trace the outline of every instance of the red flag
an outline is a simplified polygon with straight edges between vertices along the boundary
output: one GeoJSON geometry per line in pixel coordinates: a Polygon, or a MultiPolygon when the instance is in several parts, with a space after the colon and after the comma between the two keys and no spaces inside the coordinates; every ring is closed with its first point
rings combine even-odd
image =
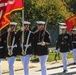
{"type": "Polygon", "coordinates": [[[75,15],[71,17],[66,20],[65,21],[65,22],[67,26],[68,31],[71,31],[76,25],[76,15],[75,15]]]}
{"type": "Polygon", "coordinates": [[[6,26],[10,23],[10,14],[14,11],[18,10],[22,10],[23,6],[23,0],[0,0],[0,30],[6,26]]]}

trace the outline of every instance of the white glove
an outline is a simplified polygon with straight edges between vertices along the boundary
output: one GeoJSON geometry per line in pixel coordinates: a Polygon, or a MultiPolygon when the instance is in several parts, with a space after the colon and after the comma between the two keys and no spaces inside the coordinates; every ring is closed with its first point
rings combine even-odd
{"type": "Polygon", "coordinates": [[[12,50],[14,47],[15,46],[11,46],[12,50]]]}
{"type": "Polygon", "coordinates": [[[45,42],[42,42],[42,46],[45,46],[45,42]]]}
{"type": "Polygon", "coordinates": [[[10,32],[11,30],[11,28],[7,28],[9,29],[6,31],[10,32]]]}
{"type": "Polygon", "coordinates": [[[16,43],[15,45],[12,46],[12,48],[17,47],[16,43]]]}
{"type": "Polygon", "coordinates": [[[21,31],[24,31],[24,29],[25,28],[21,27],[21,31]]]}
{"type": "Polygon", "coordinates": [[[4,48],[2,47],[4,46],[0,46],[0,49],[4,48]]]}
{"type": "Polygon", "coordinates": [[[56,53],[59,53],[59,50],[56,50],[56,53]]]}
{"type": "Polygon", "coordinates": [[[45,46],[45,42],[43,41],[36,44],[39,44],[37,45],[45,46]]]}
{"type": "Polygon", "coordinates": [[[29,45],[25,45],[25,47],[29,47],[29,45]]]}
{"type": "Polygon", "coordinates": [[[70,50],[70,53],[72,53],[72,50],[70,50]]]}
{"type": "Polygon", "coordinates": [[[28,48],[29,46],[30,45],[26,45],[24,46],[28,48]]]}

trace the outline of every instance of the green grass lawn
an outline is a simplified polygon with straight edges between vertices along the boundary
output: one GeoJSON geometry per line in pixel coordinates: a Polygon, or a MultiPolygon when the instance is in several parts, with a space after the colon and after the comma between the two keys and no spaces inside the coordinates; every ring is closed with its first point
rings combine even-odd
{"type": "MultiPolygon", "coordinates": [[[[55,53],[50,53],[48,57],[48,61],[50,62],[56,60],[54,59],[55,57],[55,53]]],[[[73,58],[72,53],[68,53],[67,59],[68,58],[73,58]]],[[[59,59],[57,55],[57,60],[61,60],[62,58],[61,59],[61,55],[60,53],[60,57],[59,59]]]]}
{"type": "MultiPolygon", "coordinates": [[[[52,51],[51,49],[49,50],[49,55],[48,55],[48,62],[55,61],[55,54],[57,54],[55,53],[55,50],[52,51]],[[54,52],[53,52],[54,51],[54,52]]],[[[31,60],[32,62],[38,62],[39,61],[38,56],[31,56],[31,60]]],[[[72,53],[69,52],[67,58],[73,58],[73,56],[72,53]]],[[[61,60],[62,58],[61,58],[61,54],[60,54],[60,58],[58,58],[58,55],[57,58],[56,58],[57,60],[61,60]]],[[[17,57],[17,61],[20,61],[20,56],[17,57]]]]}
{"type": "MultiPolygon", "coordinates": [[[[52,53],[51,51],[48,56],[48,62],[55,61],[55,59],[54,58],[56,53],[54,52],[52,53]]],[[[38,56],[31,56],[31,61],[36,62],[40,61],[38,60],[38,56]]],[[[69,51],[67,58],[73,58],[72,52],[71,54],[69,51]]],[[[63,59],[61,57],[61,53],[60,55],[60,59],[57,57],[57,60],[59,60],[63,59]]],[[[17,60],[18,61],[20,61],[20,57],[18,55],[17,60]]]]}

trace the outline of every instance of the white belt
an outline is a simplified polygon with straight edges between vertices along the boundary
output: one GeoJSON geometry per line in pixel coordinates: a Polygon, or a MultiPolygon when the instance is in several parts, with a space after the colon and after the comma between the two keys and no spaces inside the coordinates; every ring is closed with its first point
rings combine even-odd
{"type": "Polygon", "coordinates": [[[14,45],[10,47],[12,47],[13,48],[18,46],[16,45],[14,45]]]}
{"type": "Polygon", "coordinates": [[[30,44],[24,45],[26,48],[28,45],[28,47],[32,45],[30,44]]]}
{"type": "MultiPolygon", "coordinates": [[[[17,47],[17,45],[12,45],[14,46],[10,46],[11,48],[17,47]]],[[[8,47],[9,47],[9,46],[8,46],[8,47]]]]}
{"type": "Polygon", "coordinates": [[[4,48],[2,47],[4,46],[0,46],[0,49],[4,48]]]}
{"type": "MultiPolygon", "coordinates": [[[[27,44],[23,46],[26,47],[29,46],[27,47],[31,46],[31,44],[27,44]]],[[[22,48],[22,43],[21,46],[22,48]]]]}
{"type": "Polygon", "coordinates": [[[41,46],[45,45],[49,45],[51,43],[45,42],[40,42],[36,44],[39,45],[43,45],[41,46]]]}
{"type": "Polygon", "coordinates": [[[76,41],[72,41],[72,43],[76,43],[76,41]]]}

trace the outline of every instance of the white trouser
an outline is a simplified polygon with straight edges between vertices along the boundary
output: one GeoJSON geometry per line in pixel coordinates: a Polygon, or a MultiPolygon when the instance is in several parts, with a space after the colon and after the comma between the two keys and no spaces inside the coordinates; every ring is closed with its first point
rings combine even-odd
{"type": "MultiPolygon", "coordinates": [[[[29,75],[29,67],[28,67],[30,59],[30,55],[25,55],[27,56],[21,56],[21,60],[23,65],[24,71],[24,75],[29,75]]],[[[9,71],[9,75],[15,75],[14,70],[14,63],[16,59],[16,57],[14,56],[8,58],[9,71]]]]}
{"type": "Polygon", "coordinates": [[[44,56],[39,56],[39,59],[41,67],[41,71],[42,75],[47,75],[47,71],[46,64],[48,56],[49,55],[42,55],[44,56]]]}
{"type": "Polygon", "coordinates": [[[14,63],[16,59],[16,57],[14,56],[8,58],[9,72],[9,75],[15,75],[14,72],[14,63]]]}
{"type": "Polygon", "coordinates": [[[0,59],[0,75],[2,75],[1,64],[1,60],[3,59],[0,59]]]}
{"type": "Polygon", "coordinates": [[[67,70],[67,58],[68,52],[64,52],[66,53],[62,53],[62,60],[63,66],[63,70],[67,70]]]}
{"type": "Polygon", "coordinates": [[[21,56],[21,60],[23,65],[24,71],[24,75],[29,75],[29,67],[30,55],[25,55],[27,56],[21,56]]]}
{"type": "Polygon", "coordinates": [[[74,50],[73,48],[73,53],[74,63],[76,63],[76,47],[74,50]]]}

